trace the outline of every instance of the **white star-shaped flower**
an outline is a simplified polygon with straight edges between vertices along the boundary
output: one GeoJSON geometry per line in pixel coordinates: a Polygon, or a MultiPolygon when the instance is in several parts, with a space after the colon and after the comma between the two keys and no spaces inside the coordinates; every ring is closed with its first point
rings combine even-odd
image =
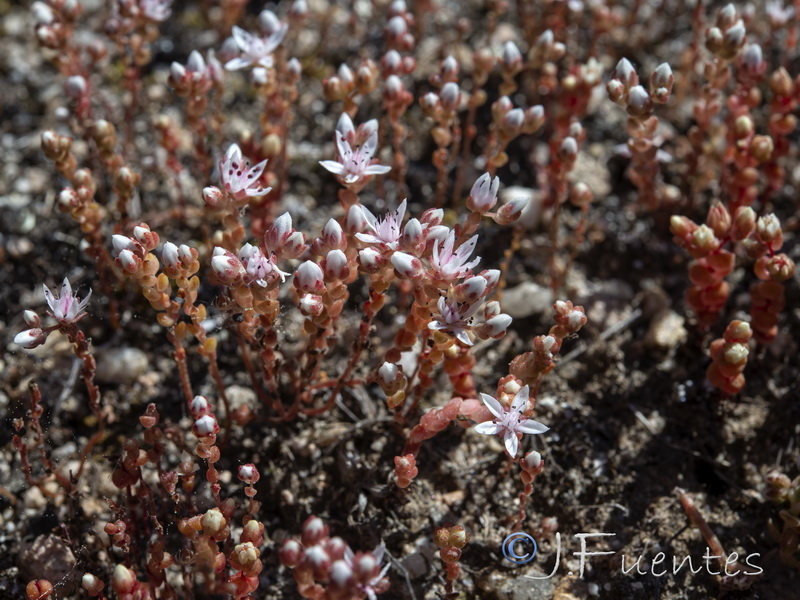
{"type": "Polygon", "coordinates": [[[510,410],[506,410],[504,406],[493,397],[486,394],[481,394],[483,402],[496,418],[492,422],[487,421],[476,425],[475,429],[478,433],[490,435],[503,436],[506,450],[512,458],[516,457],[519,447],[519,440],[520,434],[542,434],[550,429],[544,424],[524,416],[523,413],[527,407],[529,396],[529,386],[526,385],[517,393],[512,402],[510,410]]]}

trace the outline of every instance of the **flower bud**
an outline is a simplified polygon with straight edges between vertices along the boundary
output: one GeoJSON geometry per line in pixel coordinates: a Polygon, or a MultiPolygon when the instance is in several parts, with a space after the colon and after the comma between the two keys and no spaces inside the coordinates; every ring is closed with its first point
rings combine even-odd
{"type": "Polygon", "coordinates": [[[311,514],[306,520],[302,526],[301,531],[301,540],[303,545],[307,547],[318,543],[328,536],[329,532],[329,529],[322,519],[311,514]]]}
{"type": "Polygon", "coordinates": [[[40,328],[34,327],[34,328],[23,331],[17,334],[14,338],[14,343],[25,349],[33,349],[45,343],[47,336],[40,328]]]}
{"type": "Polygon", "coordinates": [[[692,234],[692,245],[699,250],[706,252],[709,252],[715,249],[718,244],[717,240],[712,229],[704,224],[698,227],[692,234]]]}
{"type": "Polygon", "coordinates": [[[178,247],[174,244],[170,242],[166,242],[162,249],[162,261],[166,267],[177,268],[179,264],[178,247]]]}
{"type": "Polygon", "coordinates": [[[755,43],[747,45],[740,54],[739,59],[739,66],[743,72],[752,77],[760,76],[766,68],[766,64],[763,58],[761,46],[755,43]]]}
{"type": "Polygon", "coordinates": [[[665,88],[669,94],[671,92],[674,82],[674,78],[672,70],[668,63],[664,62],[659,65],[651,75],[650,80],[650,89],[651,93],[660,88],[665,88]]]}
{"type": "Polygon", "coordinates": [[[520,108],[515,108],[508,111],[503,117],[500,124],[501,126],[501,130],[507,135],[512,137],[519,134],[524,123],[525,117],[524,111],[520,108]]]}
{"type": "Polygon", "coordinates": [[[238,282],[245,273],[244,267],[240,260],[233,254],[220,247],[215,247],[211,261],[211,267],[218,279],[225,285],[233,285],[238,282]]]}
{"type": "Polygon", "coordinates": [[[706,222],[713,230],[715,235],[720,238],[726,237],[731,226],[732,221],[730,215],[725,206],[718,202],[711,206],[707,215],[706,222]]]}
{"type": "Polygon", "coordinates": [[[343,591],[353,586],[354,582],[354,576],[353,571],[349,565],[343,560],[337,560],[331,565],[330,577],[331,587],[337,591],[343,591]]]}
{"type": "Polygon", "coordinates": [[[137,271],[141,263],[141,259],[128,249],[124,249],[118,254],[117,259],[118,263],[127,271],[132,273],[137,271]]]}
{"type": "Polygon", "coordinates": [[[358,204],[354,204],[349,208],[346,223],[347,232],[351,234],[363,232],[367,227],[367,220],[364,214],[362,206],[358,204]]]}
{"type": "Polygon", "coordinates": [[[506,332],[512,321],[512,317],[506,314],[502,313],[487,320],[484,324],[482,331],[486,336],[496,339],[505,335],[506,332]]]}
{"type": "Polygon", "coordinates": [[[209,208],[219,208],[224,198],[223,192],[218,188],[213,186],[209,186],[204,188],[202,192],[203,197],[206,204],[209,208]]]}
{"type": "Polygon", "coordinates": [[[421,215],[420,219],[421,223],[430,227],[434,227],[439,226],[443,223],[444,213],[443,209],[438,209],[432,208],[427,210],[421,215]]]}
{"type": "Polygon", "coordinates": [[[295,287],[300,291],[309,293],[314,292],[321,292],[325,289],[323,272],[319,265],[312,261],[304,261],[298,268],[295,274],[294,283],[295,287]]]}
{"type": "Polygon", "coordinates": [[[723,357],[726,362],[733,365],[739,365],[746,362],[749,352],[748,348],[744,344],[738,343],[732,343],[723,351],[723,357]]]}
{"type": "Polygon", "coordinates": [[[324,309],[324,304],[323,299],[321,296],[314,294],[305,294],[301,296],[298,304],[298,308],[304,316],[317,317],[323,313],[324,309]]]}
{"type": "Polygon", "coordinates": [[[446,81],[454,81],[458,78],[459,72],[459,65],[457,60],[452,55],[448,55],[441,64],[441,71],[442,79],[446,81]]]}
{"type": "Polygon", "coordinates": [[[200,395],[196,395],[193,399],[190,404],[190,410],[193,418],[198,419],[209,412],[210,408],[207,398],[200,395]]]}
{"type": "Polygon", "coordinates": [[[66,97],[75,100],[80,100],[86,93],[88,89],[88,85],[86,79],[78,74],[67,78],[64,84],[64,92],[66,97]]]}
{"type": "Polygon", "coordinates": [[[327,577],[332,565],[332,562],[330,557],[321,545],[309,545],[304,542],[306,546],[301,562],[301,567],[309,569],[316,580],[322,580],[327,577]]]}
{"type": "Polygon", "coordinates": [[[178,248],[178,254],[181,261],[186,265],[191,265],[197,258],[197,252],[187,245],[183,244],[178,248]]]}
{"type": "Polygon", "coordinates": [[[348,260],[345,254],[342,250],[336,249],[328,252],[323,265],[325,276],[331,279],[345,279],[349,274],[348,260]]]}
{"type": "Polygon", "coordinates": [[[296,540],[288,538],[283,543],[279,551],[279,558],[281,563],[288,568],[294,568],[299,562],[302,555],[303,549],[300,543],[296,540]]]}
{"type": "Polygon", "coordinates": [[[327,246],[332,249],[342,249],[346,247],[346,240],[341,225],[334,219],[329,219],[322,231],[322,238],[327,246]]]}
{"type": "Polygon", "coordinates": [[[117,255],[124,250],[128,250],[134,252],[137,250],[137,243],[129,237],[122,235],[116,234],[112,234],[112,246],[114,250],[117,255]]]}
{"type": "Polygon", "coordinates": [[[541,466],[543,461],[540,453],[536,451],[531,451],[525,455],[524,459],[525,465],[528,469],[533,470],[539,469],[541,466]]]}
{"type": "Polygon", "coordinates": [[[397,365],[389,362],[384,362],[378,371],[379,378],[383,384],[388,386],[394,384],[399,379],[400,373],[397,365]]]}
{"type": "Polygon", "coordinates": [[[515,73],[522,68],[522,56],[520,51],[514,42],[509,40],[503,45],[502,62],[502,66],[504,70],[513,73],[515,73]]]}
{"type": "Polygon", "coordinates": [[[424,274],[423,266],[419,259],[409,254],[402,252],[394,252],[391,257],[391,262],[394,267],[396,272],[400,277],[414,280],[418,280],[422,278],[424,274]]]}
{"type": "Polygon", "coordinates": [[[512,223],[519,219],[520,216],[527,206],[529,202],[529,198],[525,197],[522,197],[511,200],[500,208],[494,218],[495,222],[501,225],[507,225],[512,223]]]}
{"type": "Polygon", "coordinates": [[[571,136],[566,136],[561,143],[558,152],[558,158],[567,165],[571,165],[576,161],[579,150],[577,140],[571,136]]]}
{"type": "Polygon", "coordinates": [[[238,478],[242,481],[247,484],[255,484],[260,478],[259,472],[253,463],[247,463],[249,464],[240,465],[238,468],[238,478]]]}
{"type": "Polygon", "coordinates": [[[268,36],[277,32],[281,29],[283,25],[275,13],[266,9],[261,11],[258,18],[259,25],[264,33],[268,36]]]}
{"type": "Polygon", "coordinates": [[[201,523],[203,532],[213,537],[221,533],[227,525],[227,521],[219,508],[214,508],[210,509],[202,516],[201,523]]]}
{"type": "Polygon", "coordinates": [[[305,235],[301,232],[297,231],[293,231],[286,239],[283,246],[276,248],[276,253],[282,258],[298,258],[306,251],[305,235]]]}
{"type": "Polygon", "coordinates": [[[767,162],[770,158],[774,149],[774,143],[771,137],[767,135],[755,135],[750,144],[750,155],[760,162],[767,162]]]}
{"type": "Polygon", "coordinates": [[[474,303],[481,298],[484,297],[488,284],[486,278],[479,276],[470,277],[456,287],[456,293],[460,302],[474,303]]]}
{"type": "Polygon", "coordinates": [[[26,324],[30,327],[36,328],[40,326],[40,319],[37,313],[33,311],[29,310],[25,310],[23,313],[23,318],[26,324]]]}
{"type": "Polygon", "coordinates": [[[81,587],[92,597],[100,595],[105,586],[104,582],[94,575],[90,573],[85,573],[81,579],[81,587]]]}
{"type": "Polygon", "coordinates": [[[291,216],[288,212],[279,216],[275,221],[272,226],[265,234],[265,244],[267,248],[276,251],[285,245],[289,237],[294,231],[291,216]]]}
{"type": "Polygon", "coordinates": [[[491,319],[493,317],[501,314],[501,310],[500,303],[494,299],[493,301],[487,302],[484,308],[484,319],[487,320],[491,319]]]}
{"type": "Polygon", "coordinates": [[[205,414],[196,419],[193,428],[196,435],[201,438],[215,434],[219,431],[219,427],[214,416],[210,414],[205,414]]]}
{"type": "Polygon", "coordinates": [[[783,238],[780,222],[774,213],[759,217],[756,223],[756,235],[761,243],[771,247],[774,251],[782,246],[783,238]]]}
{"type": "Polygon", "coordinates": [[[638,75],[637,75],[633,66],[627,58],[622,58],[617,64],[614,73],[614,78],[620,81],[624,86],[626,90],[638,84],[639,80],[638,75]]]}
{"type": "Polygon", "coordinates": [[[369,247],[359,251],[358,258],[359,263],[365,272],[372,274],[376,273],[384,267],[386,263],[386,258],[378,251],[371,247],[369,247]]]}
{"type": "Polygon", "coordinates": [[[417,246],[425,241],[423,238],[424,234],[423,228],[419,220],[415,218],[411,218],[404,227],[401,239],[401,243],[403,247],[413,250],[417,246]]]}
{"type": "Polygon", "coordinates": [[[450,112],[454,112],[458,109],[461,96],[461,93],[458,86],[455,82],[447,82],[442,88],[438,94],[444,109],[450,112]]]}
{"type": "Polygon", "coordinates": [[[652,100],[644,87],[638,85],[633,87],[629,90],[628,97],[628,101],[627,112],[632,116],[641,118],[649,115],[652,110],[652,100]]]}
{"type": "Polygon", "coordinates": [[[756,225],[756,212],[750,207],[739,207],[734,216],[734,220],[731,232],[731,235],[734,241],[740,241],[750,236],[755,231],[756,225]]]}
{"type": "Polygon", "coordinates": [[[500,182],[499,177],[492,179],[490,173],[486,173],[479,177],[473,185],[469,196],[467,200],[467,207],[472,211],[484,214],[492,209],[495,205],[497,201],[497,194],[500,182]]]}
{"type": "Polygon", "coordinates": [[[524,133],[531,134],[536,132],[544,123],[545,116],[544,109],[541,105],[535,105],[525,110],[524,115],[523,129],[524,133]]]}
{"type": "Polygon", "coordinates": [[[117,595],[128,594],[133,591],[137,583],[138,583],[132,571],[123,565],[119,563],[114,569],[111,582],[111,587],[117,595]]]}

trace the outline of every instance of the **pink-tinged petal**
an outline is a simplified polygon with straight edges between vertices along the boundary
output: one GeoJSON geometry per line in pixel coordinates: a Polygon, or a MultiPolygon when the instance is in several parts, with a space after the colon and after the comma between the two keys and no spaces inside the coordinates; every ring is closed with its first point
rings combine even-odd
{"type": "Polygon", "coordinates": [[[319,161],[319,164],[324,167],[328,171],[341,176],[344,172],[344,166],[340,163],[336,161],[325,160],[323,161],[319,161]]]}
{"type": "Polygon", "coordinates": [[[73,296],[71,285],[66,276],[63,281],[60,296],[63,297],[72,297],[73,296]]]}
{"type": "Polygon", "coordinates": [[[520,422],[516,427],[517,431],[527,434],[541,434],[547,432],[550,428],[541,423],[532,419],[525,419],[520,422]]]}
{"type": "Polygon", "coordinates": [[[54,313],[56,309],[55,306],[55,299],[52,293],[47,286],[43,284],[43,289],[45,297],[47,304],[50,309],[50,311],[54,313]]]}
{"type": "Polygon", "coordinates": [[[447,309],[447,302],[445,297],[444,296],[440,296],[439,301],[438,299],[437,305],[440,315],[444,316],[445,312],[447,309]]]}
{"type": "Polygon", "coordinates": [[[456,257],[462,261],[466,260],[472,253],[477,245],[478,235],[475,235],[466,242],[459,247],[455,254],[456,257]]]}
{"type": "Polygon", "coordinates": [[[284,38],[288,30],[288,24],[284,23],[281,28],[272,33],[265,41],[265,46],[264,51],[268,53],[272,53],[278,46],[284,38]]]}
{"type": "Polygon", "coordinates": [[[377,119],[370,119],[361,125],[359,129],[361,133],[367,137],[370,137],[373,133],[377,133],[379,127],[377,119]]]}
{"type": "Polygon", "coordinates": [[[264,188],[258,187],[260,188],[249,188],[245,191],[246,197],[257,197],[265,195],[269,193],[273,189],[270,187],[264,188]]]}
{"type": "Polygon", "coordinates": [[[428,324],[428,328],[435,331],[440,331],[448,329],[447,325],[442,323],[439,321],[432,321],[428,324]]]}
{"type": "Polygon", "coordinates": [[[268,161],[269,160],[265,159],[248,170],[247,175],[248,180],[253,181],[258,180],[263,173],[268,161]]]}
{"type": "Polygon", "coordinates": [[[247,52],[254,41],[254,36],[238,26],[232,26],[232,36],[239,47],[241,51],[247,52]]]}
{"type": "Polygon", "coordinates": [[[515,396],[511,406],[511,409],[517,412],[521,412],[526,409],[529,398],[529,386],[527,385],[520,389],[519,391],[515,396]]]}
{"type": "Polygon", "coordinates": [[[511,431],[507,431],[504,438],[505,447],[507,451],[511,458],[515,458],[519,447],[519,440],[516,434],[511,431]]]}
{"type": "Polygon", "coordinates": [[[493,397],[483,393],[480,393],[481,397],[484,403],[491,412],[499,419],[503,419],[506,412],[503,406],[493,397]]]}
{"type": "Polygon", "coordinates": [[[479,264],[481,259],[481,257],[479,256],[467,263],[462,266],[462,271],[465,272],[473,268],[479,264]]]}
{"type": "Polygon", "coordinates": [[[340,158],[345,159],[352,154],[352,150],[350,145],[344,137],[342,133],[338,129],[335,133],[337,150],[340,158]]]}
{"type": "Polygon", "coordinates": [[[364,169],[364,175],[378,175],[387,173],[391,171],[391,167],[382,165],[375,164],[368,166],[364,169]]]}
{"type": "Polygon", "coordinates": [[[396,221],[398,228],[402,221],[406,211],[407,205],[407,199],[404,199],[397,209],[396,214],[396,221]]]}
{"type": "Polygon", "coordinates": [[[365,207],[366,206],[361,205],[361,209],[368,226],[374,231],[377,231],[378,220],[371,211],[365,207]]]}
{"type": "Polygon", "coordinates": [[[244,57],[236,57],[225,63],[225,68],[228,70],[238,70],[246,68],[253,64],[252,60],[244,57]]]}
{"type": "Polygon", "coordinates": [[[365,243],[372,244],[382,244],[383,240],[371,234],[360,233],[356,233],[355,236],[357,239],[365,243]]]}
{"type": "Polygon", "coordinates": [[[242,153],[240,147],[235,142],[228,147],[226,151],[224,159],[226,166],[231,167],[230,163],[236,162],[240,166],[243,161],[242,158],[242,153]]]}
{"type": "Polygon", "coordinates": [[[90,287],[88,294],[78,305],[78,313],[82,312],[87,305],[91,297],[92,291],[90,287]]]}
{"type": "Polygon", "coordinates": [[[481,303],[478,301],[469,306],[467,310],[461,314],[461,318],[465,321],[472,317],[475,313],[480,307],[481,303]]]}
{"type": "Polygon", "coordinates": [[[490,421],[489,421],[474,425],[474,430],[479,433],[484,434],[491,435],[495,435],[501,431],[502,427],[490,421]]]}
{"type": "Polygon", "coordinates": [[[377,149],[378,137],[377,131],[373,131],[368,137],[362,146],[362,152],[371,158],[374,155],[377,149]]]}
{"type": "Polygon", "coordinates": [[[452,328],[455,334],[457,339],[463,343],[468,346],[472,346],[473,343],[468,334],[467,331],[461,328],[452,328]]]}
{"type": "Polygon", "coordinates": [[[338,122],[336,126],[336,131],[341,133],[346,140],[350,134],[355,134],[355,129],[352,120],[347,113],[342,113],[338,122]]]}

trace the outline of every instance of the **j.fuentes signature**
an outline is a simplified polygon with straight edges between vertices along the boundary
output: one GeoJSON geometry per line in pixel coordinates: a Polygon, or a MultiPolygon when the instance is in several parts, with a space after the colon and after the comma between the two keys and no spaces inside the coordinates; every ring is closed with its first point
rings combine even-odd
{"type": "MultiPolygon", "coordinates": [[[[699,557],[673,555],[670,562],[665,552],[658,552],[649,560],[642,553],[634,558],[621,554],[621,573],[627,575],[634,574],[661,577],[669,573],[676,575],[685,568],[695,574],[705,569],[710,575],[724,575],[728,577],[745,576],[757,576],[763,573],[763,569],[755,562],[760,556],[759,552],[748,554],[740,563],[740,554],[733,552],[726,556],[713,555],[710,548],[706,547],[705,553],[699,557]]],[[[536,540],[528,534],[517,532],[506,537],[501,548],[506,559],[516,564],[526,564],[532,561],[538,552],[536,540]]],[[[572,553],[579,561],[579,576],[583,578],[587,562],[587,558],[617,554],[613,551],[588,551],[587,546],[587,539],[613,537],[616,533],[575,533],[574,538],[579,540],[580,550],[572,553]]],[[[541,576],[525,575],[527,579],[550,579],[559,571],[562,551],[560,533],[555,533],[556,559],[553,569],[549,574],[541,576]]]]}

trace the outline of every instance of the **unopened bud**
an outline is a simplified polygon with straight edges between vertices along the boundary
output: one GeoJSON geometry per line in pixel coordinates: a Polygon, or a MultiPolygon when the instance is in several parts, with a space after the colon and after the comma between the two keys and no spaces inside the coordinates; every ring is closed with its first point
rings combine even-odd
{"type": "Polygon", "coordinates": [[[423,266],[419,259],[409,254],[402,252],[394,252],[391,257],[391,261],[397,273],[400,277],[416,280],[421,279],[424,274],[423,266]]]}
{"type": "Polygon", "coordinates": [[[314,292],[321,292],[325,289],[324,280],[324,275],[322,269],[314,261],[304,261],[298,268],[295,274],[294,283],[295,287],[300,291],[309,293],[314,292]]]}
{"type": "Polygon", "coordinates": [[[517,221],[522,213],[528,205],[530,199],[527,197],[521,197],[519,198],[513,199],[501,207],[497,212],[494,218],[495,222],[501,225],[507,225],[517,221]]]}

